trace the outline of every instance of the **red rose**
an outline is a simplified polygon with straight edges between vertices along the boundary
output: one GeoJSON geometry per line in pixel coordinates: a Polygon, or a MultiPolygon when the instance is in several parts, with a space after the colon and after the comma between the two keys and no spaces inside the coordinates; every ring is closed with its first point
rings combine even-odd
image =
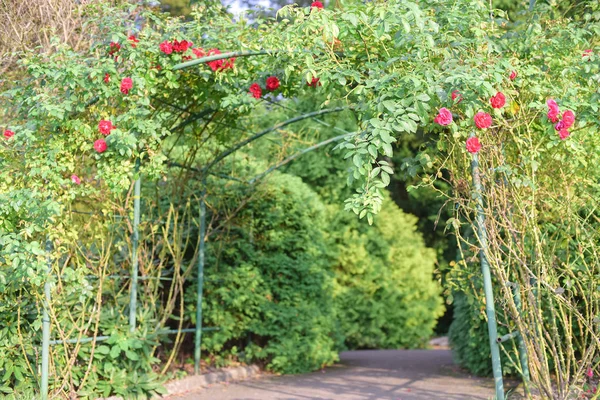
{"type": "Polygon", "coordinates": [[[188,50],[188,48],[192,47],[193,43],[186,40],[181,41],[174,40],[172,45],[173,51],[177,52],[182,53],[188,50]]]}
{"type": "Polygon", "coordinates": [[[193,48],[192,51],[196,57],[196,58],[200,58],[206,56],[206,54],[202,48],[193,48]]]}
{"type": "Polygon", "coordinates": [[[249,88],[249,92],[251,93],[254,98],[258,99],[260,98],[262,94],[262,90],[259,84],[257,83],[253,83],[249,88]]]}
{"type": "Polygon", "coordinates": [[[471,137],[467,139],[466,144],[466,148],[469,153],[475,154],[481,149],[481,145],[477,137],[471,137]]]}
{"type": "Polygon", "coordinates": [[[573,124],[575,120],[575,118],[574,113],[570,110],[566,110],[563,114],[561,123],[562,122],[563,123],[565,128],[570,128],[573,124]]]}
{"type": "MultiPolygon", "coordinates": [[[[221,70],[223,67],[223,59],[219,60],[215,60],[208,62],[207,61],[207,65],[211,68],[211,70],[215,72],[221,70]]],[[[218,49],[211,49],[206,56],[217,55],[221,54],[220,50],[218,49]]]]}
{"type": "Polygon", "coordinates": [[[78,185],[82,184],[80,179],[77,175],[73,174],[72,176],[71,174],[71,178],[72,182],[78,185]]]}
{"type": "Polygon", "coordinates": [[[119,43],[114,42],[110,42],[110,44],[109,55],[113,55],[115,53],[120,50],[121,47],[119,43]]]}
{"type": "Polygon", "coordinates": [[[323,3],[319,1],[314,1],[311,5],[311,9],[313,8],[322,9],[324,8],[323,3]]]}
{"type": "Polygon", "coordinates": [[[442,126],[446,126],[450,124],[453,120],[452,113],[446,108],[441,108],[439,111],[437,116],[435,117],[434,122],[442,126]]]}
{"type": "Polygon", "coordinates": [[[477,128],[481,129],[485,129],[490,127],[492,123],[492,118],[488,113],[482,112],[478,112],[474,117],[474,121],[477,128]]]}
{"type": "Polygon", "coordinates": [[[107,73],[106,73],[103,80],[104,80],[105,83],[109,83],[110,79],[110,75],[107,73]]]}
{"type": "Polygon", "coordinates": [[[509,78],[511,81],[516,79],[517,75],[517,72],[513,70],[513,72],[512,70],[509,76],[509,78]]]}
{"type": "Polygon", "coordinates": [[[169,55],[173,52],[173,46],[170,42],[165,40],[159,46],[160,49],[164,54],[169,55]]]}
{"type": "Polygon", "coordinates": [[[462,99],[462,95],[458,90],[454,90],[451,95],[452,100],[455,101],[458,99],[457,104],[461,102],[463,98],[462,99]]]}
{"type": "Polygon", "coordinates": [[[505,105],[506,101],[504,94],[501,92],[496,92],[498,93],[494,96],[490,98],[490,102],[492,106],[492,107],[497,109],[501,108],[505,105]]]}
{"type": "Polygon", "coordinates": [[[559,136],[561,140],[565,140],[568,136],[569,138],[570,133],[566,128],[559,130],[559,136]]]}
{"type": "Polygon", "coordinates": [[[582,56],[585,60],[587,58],[589,62],[589,60],[590,58],[593,53],[592,49],[585,49],[582,56]]]}
{"type": "Polygon", "coordinates": [[[313,77],[311,82],[307,82],[307,86],[313,87],[320,86],[321,86],[320,79],[321,78],[313,77]]]}
{"type": "Polygon", "coordinates": [[[558,120],[559,112],[560,114],[559,108],[556,102],[552,99],[548,99],[547,102],[548,110],[549,108],[547,115],[548,119],[555,124],[558,120]]]}
{"type": "Polygon", "coordinates": [[[6,138],[4,139],[9,139],[14,136],[15,133],[13,131],[6,129],[3,134],[3,136],[6,138]]]}
{"type": "Polygon", "coordinates": [[[107,144],[105,140],[103,139],[99,139],[95,141],[93,146],[97,153],[103,153],[107,148],[107,144]]]}
{"type": "Polygon", "coordinates": [[[139,42],[139,39],[136,38],[135,35],[130,35],[128,38],[132,47],[135,48],[136,48],[137,45],[135,44],[139,42]]]}
{"type": "Polygon", "coordinates": [[[121,83],[120,90],[123,94],[128,94],[130,89],[132,89],[133,85],[133,82],[131,78],[127,77],[125,78],[123,78],[121,83]]]}
{"type": "Polygon", "coordinates": [[[279,79],[275,76],[271,76],[266,79],[266,89],[270,91],[274,91],[279,88],[280,84],[280,83],[279,79]]]}
{"type": "Polygon", "coordinates": [[[101,134],[106,135],[104,136],[109,135],[111,130],[116,128],[115,127],[110,120],[101,120],[98,125],[98,128],[101,134]]]}

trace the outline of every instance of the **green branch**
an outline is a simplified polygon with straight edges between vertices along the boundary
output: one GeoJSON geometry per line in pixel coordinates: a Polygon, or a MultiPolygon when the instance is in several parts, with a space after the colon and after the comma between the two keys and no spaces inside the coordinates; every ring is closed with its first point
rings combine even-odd
{"type": "Polygon", "coordinates": [[[187,68],[192,67],[203,63],[234,57],[240,57],[256,55],[270,55],[281,52],[281,50],[261,50],[257,51],[243,51],[231,52],[220,54],[202,57],[194,60],[181,63],[177,64],[173,66],[172,70],[178,70],[187,68]]]}

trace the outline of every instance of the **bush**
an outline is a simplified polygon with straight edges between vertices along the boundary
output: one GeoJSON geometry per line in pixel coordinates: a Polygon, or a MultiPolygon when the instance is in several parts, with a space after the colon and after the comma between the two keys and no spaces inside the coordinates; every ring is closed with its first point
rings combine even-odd
{"type": "Polygon", "coordinates": [[[413,348],[425,346],[435,327],[437,318],[443,314],[443,308],[440,285],[432,279],[436,258],[433,250],[425,247],[422,237],[416,230],[416,217],[404,213],[386,196],[381,212],[372,227],[368,227],[337,207],[331,206],[335,210],[330,230],[330,238],[334,243],[332,255],[335,269],[335,294],[336,314],[348,348],[413,348]]]}
{"type": "MultiPolygon", "coordinates": [[[[209,254],[206,275],[205,305],[206,309],[204,324],[221,327],[219,331],[207,336],[202,347],[214,356],[222,364],[244,347],[246,361],[262,361],[273,371],[285,373],[297,373],[316,370],[337,360],[333,338],[332,275],[324,257],[325,243],[322,234],[324,230],[324,207],[318,196],[298,178],[278,173],[256,189],[251,200],[227,225],[228,234],[219,243],[209,242],[209,254]]],[[[187,294],[190,304],[195,304],[194,290],[188,290],[187,294]]]]}

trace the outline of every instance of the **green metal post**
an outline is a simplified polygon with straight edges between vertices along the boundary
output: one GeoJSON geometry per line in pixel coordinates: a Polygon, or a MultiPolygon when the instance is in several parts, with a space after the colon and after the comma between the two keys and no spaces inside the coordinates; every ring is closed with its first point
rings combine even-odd
{"type": "MultiPolygon", "coordinates": [[[[528,366],[528,359],[526,346],[521,333],[517,336],[518,343],[519,355],[522,372],[523,379],[526,387],[528,387],[530,379],[530,374],[528,366]]],[[[518,313],[521,313],[521,306],[522,308],[519,286],[515,284],[512,286],[516,309],[518,313]]]]}
{"type": "Polygon", "coordinates": [[[486,254],[488,248],[487,233],[485,225],[485,217],[483,207],[482,188],[479,167],[478,154],[473,154],[471,162],[473,183],[475,190],[475,198],[477,206],[477,215],[476,220],[477,230],[481,247],[480,254],[479,253],[485,294],[487,319],[489,338],[492,360],[493,374],[495,382],[496,400],[504,400],[504,393],[502,372],[498,339],[492,284],[490,269],[486,254]]]}
{"type": "MultiPolygon", "coordinates": [[[[49,374],[49,360],[50,338],[50,323],[49,310],[51,299],[51,285],[48,279],[49,279],[51,271],[51,265],[49,257],[48,260],[48,267],[46,280],[44,286],[44,296],[42,320],[42,350],[41,381],[41,400],[48,400],[49,374]]],[[[50,240],[46,240],[46,250],[48,257],[52,249],[52,244],[50,240]]]]}
{"type": "Polygon", "coordinates": [[[194,362],[194,369],[196,375],[200,373],[202,328],[202,305],[204,273],[205,253],[205,242],[206,220],[205,189],[203,189],[200,201],[200,237],[198,261],[197,297],[196,322],[194,362]]]}
{"type": "MultiPolygon", "coordinates": [[[[139,239],[139,227],[141,208],[140,204],[141,190],[141,178],[139,175],[134,184],[134,219],[133,223],[132,246],[131,258],[132,262],[130,297],[129,320],[130,332],[134,332],[136,327],[137,288],[138,284],[138,257],[137,255],[139,239]]],[[[136,165],[136,174],[139,169],[139,160],[136,165]]]]}

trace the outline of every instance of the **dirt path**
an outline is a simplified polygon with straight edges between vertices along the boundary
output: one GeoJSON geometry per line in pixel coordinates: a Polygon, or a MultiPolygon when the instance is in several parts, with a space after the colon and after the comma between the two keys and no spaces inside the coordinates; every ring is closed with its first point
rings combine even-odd
{"type": "Polygon", "coordinates": [[[453,365],[450,350],[369,350],[345,352],[340,355],[340,363],[323,371],[309,374],[290,376],[277,376],[265,375],[251,380],[229,384],[220,384],[181,396],[171,396],[168,400],[191,400],[195,399],[226,400],[290,400],[294,399],[341,400],[427,400],[435,399],[454,400],[466,400],[471,399],[484,400],[493,399],[493,380],[470,377],[453,365]]]}

